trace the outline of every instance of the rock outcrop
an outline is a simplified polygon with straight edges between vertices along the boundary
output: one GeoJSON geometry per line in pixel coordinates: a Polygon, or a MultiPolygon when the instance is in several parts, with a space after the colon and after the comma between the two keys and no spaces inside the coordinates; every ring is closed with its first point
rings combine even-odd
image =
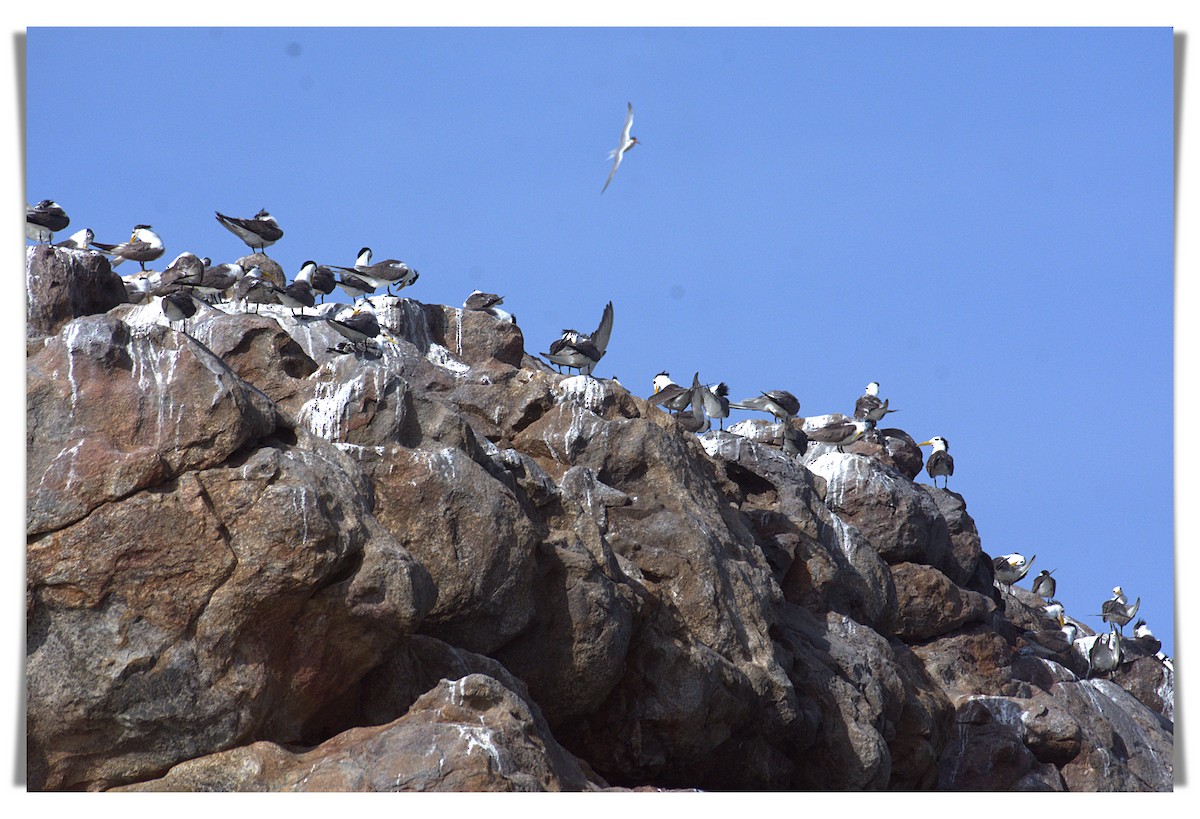
{"type": "Polygon", "coordinates": [[[961,495],[912,481],[921,466],[913,439],[896,429],[838,451],[818,444],[801,457],[786,456],[762,423],[751,437],[716,431],[698,437],[614,381],[558,375],[526,354],[519,327],[483,314],[382,295],[375,311],[391,339],[351,353],[324,320],[333,303],[294,317],[287,309],[208,308],[172,328],[158,306],[70,300],[70,311],[50,304],[60,269],[108,266],[93,253],[31,248],[27,413],[28,786],[38,790],[581,790],[642,787],[720,789],[1171,790],[1174,672],[1154,656],[1136,656],[1106,679],[1088,675],[1085,627],[1075,650],[1050,661],[1027,655],[1022,633],[1050,625],[1031,593],[995,589],[988,557],[961,495]]]}

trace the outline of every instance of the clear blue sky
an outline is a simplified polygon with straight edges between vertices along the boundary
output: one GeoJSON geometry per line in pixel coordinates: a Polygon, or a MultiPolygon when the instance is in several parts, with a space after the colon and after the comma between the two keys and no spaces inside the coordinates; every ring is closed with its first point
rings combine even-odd
{"type": "Polygon", "coordinates": [[[989,554],[1038,554],[1035,569],[1054,568],[1068,613],[1089,623],[1114,584],[1143,599],[1141,613],[1172,652],[1173,45],[1171,29],[29,29],[27,43],[27,201],[54,198],[100,241],[121,242],[139,221],[155,226],[172,257],[185,250],[229,262],[247,249],[213,219],[213,210],[246,217],[265,206],[287,233],[269,252],[292,276],[305,259],[348,265],[361,245],[420,270],[411,298],[457,305],[475,288],[504,294],[532,353],[543,351],[565,326],[590,332],[609,298],[616,308],[612,343],[596,372],[646,396],[656,372],[728,382],[735,399],[783,387],[800,397],[802,415],[851,411],[866,382],[877,379],[898,413],[890,418],[919,440],[944,435],[957,462],[951,488],[963,494],[989,554]],[[601,195],[628,101],[634,104],[636,146],[601,195]]]}

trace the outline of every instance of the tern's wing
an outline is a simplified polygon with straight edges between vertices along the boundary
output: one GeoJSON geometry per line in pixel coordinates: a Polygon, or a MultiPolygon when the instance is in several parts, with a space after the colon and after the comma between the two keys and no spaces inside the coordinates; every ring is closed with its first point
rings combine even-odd
{"type": "Polygon", "coordinates": [[[603,188],[602,189],[602,193],[606,190],[612,179],[622,159],[623,153],[618,149],[615,153],[613,165],[603,188]]]}
{"type": "Polygon", "coordinates": [[[596,330],[591,336],[591,341],[602,355],[606,350],[612,330],[613,320],[613,306],[611,301],[607,303],[603,313],[599,325],[596,330]]]}
{"type": "Polygon", "coordinates": [[[623,127],[620,142],[618,147],[618,151],[622,151],[629,142],[633,118],[633,111],[631,101],[628,105],[627,115],[623,127]]]}

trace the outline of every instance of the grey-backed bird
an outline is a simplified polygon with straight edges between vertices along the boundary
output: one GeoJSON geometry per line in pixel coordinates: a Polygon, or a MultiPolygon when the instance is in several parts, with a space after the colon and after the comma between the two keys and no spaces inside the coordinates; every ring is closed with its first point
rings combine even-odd
{"type": "Polygon", "coordinates": [[[611,334],[613,322],[613,306],[611,301],[605,306],[598,328],[590,335],[573,330],[564,330],[562,337],[551,344],[549,352],[540,354],[556,366],[579,369],[582,374],[590,375],[595,366],[605,353],[611,334]]]}
{"type": "Polygon", "coordinates": [[[888,413],[898,411],[888,408],[888,400],[881,401],[878,396],[880,386],[879,382],[873,381],[866,386],[864,394],[856,400],[854,414],[854,419],[876,422],[880,420],[888,413]]]}
{"type": "Polygon", "coordinates": [[[1136,614],[1140,606],[1140,597],[1132,604],[1127,604],[1126,597],[1121,587],[1116,585],[1113,590],[1114,597],[1103,602],[1101,616],[1104,621],[1115,627],[1118,633],[1122,633],[1124,627],[1136,614]]]}
{"type": "Polygon", "coordinates": [[[93,241],[92,245],[106,254],[112,257],[111,267],[116,267],[126,260],[137,261],[144,272],[146,262],[154,261],[163,255],[165,249],[162,239],[149,225],[139,224],[134,227],[129,241],[121,244],[106,244],[93,241]]]}
{"type": "Polygon", "coordinates": [[[1118,669],[1122,659],[1121,638],[1118,633],[1110,631],[1095,638],[1088,655],[1089,663],[1089,678],[1093,672],[1109,673],[1118,669]]]}
{"type": "Polygon", "coordinates": [[[1029,571],[1036,556],[1035,554],[1027,560],[1019,553],[999,556],[993,559],[992,564],[995,580],[1007,587],[1010,592],[1012,585],[1020,581],[1029,571]]]}
{"type": "Polygon", "coordinates": [[[262,208],[254,217],[247,219],[227,216],[215,211],[217,221],[237,236],[252,250],[265,251],[266,247],[275,243],[283,236],[283,232],[274,217],[269,214],[266,210],[262,208]]]}
{"type": "Polygon", "coordinates": [[[76,232],[65,240],[54,245],[56,247],[81,250],[86,250],[94,239],[94,232],[89,228],[85,228],[76,232]]]}
{"type": "Polygon", "coordinates": [[[1032,583],[1032,589],[1034,593],[1048,601],[1053,600],[1056,590],[1056,582],[1051,576],[1054,570],[1042,570],[1032,583]]]}
{"type": "Polygon", "coordinates": [[[872,422],[862,420],[846,418],[842,416],[820,426],[805,430],[809,441],[831,444],[837,446],[839,452],[844,452],[843,447],[860,439],[872,426],[872,422]]]}
{"type": "Polygon", "coordinates": [[[954,470],[954,461],[948,450],[948,441],[941,436],[937,436],[917,445],[924,446],[930,445],[934,447],[925,463],[925,469],[927,473],[933,480],[936,489],[937,483],[937,477],[942,476],[944,480],[944,486],[948,488],[948,477],[952,475],[954,470]]]}
{"type": "Polygon", "coordinates": [[[50,242],[54,233],[63,230],[69,225],[70,219],[60,206],[52,200],[43,200],[34,205],[27,205],[26,214],[26,235],[28,239],[41,243],[50,242]]]}

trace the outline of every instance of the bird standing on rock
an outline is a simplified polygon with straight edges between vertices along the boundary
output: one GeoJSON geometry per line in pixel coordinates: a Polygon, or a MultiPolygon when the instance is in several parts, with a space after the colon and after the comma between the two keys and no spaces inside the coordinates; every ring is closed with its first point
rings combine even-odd
{"type": "Polygon", "coordinates": [[[145,262],[154,261],[163,255],[165,248],[160,236],[152,230],[151,225],[139,224],[134,227],[129,241],[121,244],[108,244],[93,242],[93,246],[113,258],[110,266],[115,267],[127,259],[138,262],[142,271],[145,271],[145,262]]]}
{"type": "Polygon", "coordinates": [[[1025,631],[1023,636],[1031,653],[1039,657],[1048,658],[1066,651],[1071,648],[1077,635],[1077,626],[1072,623],[1067,623],[1059,616],[1058,621],[1060,628],[1052,630],[1025,631]]]}
{"type": "Polygon", "coordinates": [[[994,558],[992,563],[995,580],[1007,587],[1010,594],[1012,585],[1020,581],[1029,571],[1033,562],[1036,558],[1036,554],[1027,560],[1019,552],[994,558]]]}
{"type": "Polygon", "coordinates": [[[582,374],[591,375],[595,366],[605,353],[611,334],[613,322],[613,306],[611,301],[607,303],[596,331],[589,335],[573,330],[564,330],[562,337],[551,344],[549,352],[540,354],[556,366],[579,369],[582,374]]]}
{"type": "Polygon", "coordinates": [[[27,205],[26,214],[26,238],[39,243],[47,243],[52,239],[53,233],[63,230],[69,225],[70,219],[61,207],[55,202],[51,200],[43,200],[34,205],[27,205]]]}
{"type": "Polygon", "coordinates": [[[934,487],[937,488],[937,477],[942,476],[944,480],[944,488],[948,486],[948,477],[952,475],[954,470],[954,462],[948,451],[948,442],[945,438],[938,436],[917,445],[924,446],[930,445],[935,448],[926,461],[925,466],[926,471],[934,482],[934,487]]]}
{"type": "Polygon", "coordinates": [[[56,247],[80,250],[86,250],[94,239],[94,232],[89,228],[84,228],[73,234],[65,240],[54,245],[56,247]]]}
{"type": "Polygon", "coordinates": [[[250,219],[230,217],[215,211],[217,221],[241,239],[251,250],[264,251],[266,247],[276,243],[283,235],[283,231],[279,227],[277,221],[263,208],[250,219]]]}
{"type": "Polygon", "coordinates": [[[863,437],[872,426],[872,422],[838,416],[835,420],[825,425],[806,430],[808,440],[837,446],[838,452],[844,452],[843,447],[856,441],[863,437]]]}
{"type": "Polygon", "coordinates": [[[1033,592],[1047,601],[1051,601],[1055,595],[1056,589],[1056,582],[1051,576],[1054,570],[1042,570],[1033,582],[1032,587],[1033,592]]]}
{"type": "Polygon", "coordinates": [[[1136,614],[1140,606],[1140,597],[1132,604],[1127,604],[1125,594],[1120,586],[1113,587],[1114,596],[1102,604],[1101,618],[1115,627],[1118,633],[1122,632],[1123,628],[1136,614]]]}
{"type": "Polygon", "coordinates": [[[888,400],[881,401],[878,396],[880,386],[879,382],[872,381],[868,384],[863,395],[857,399],[854,412],[854,419],[876,422],[880,420],[888,413],[897,411],[888,408],[888,400]]]}
{"type": "Polygon", "coordinates": [[[768,412],[779,420],[782,421],[795,416],[800,408],[800,402],[793,394],[786,390],[772,390],[763,392],[759,396],[742,400],[738,402],[730,402],[730,407],[744,410],[768,412]]]}

